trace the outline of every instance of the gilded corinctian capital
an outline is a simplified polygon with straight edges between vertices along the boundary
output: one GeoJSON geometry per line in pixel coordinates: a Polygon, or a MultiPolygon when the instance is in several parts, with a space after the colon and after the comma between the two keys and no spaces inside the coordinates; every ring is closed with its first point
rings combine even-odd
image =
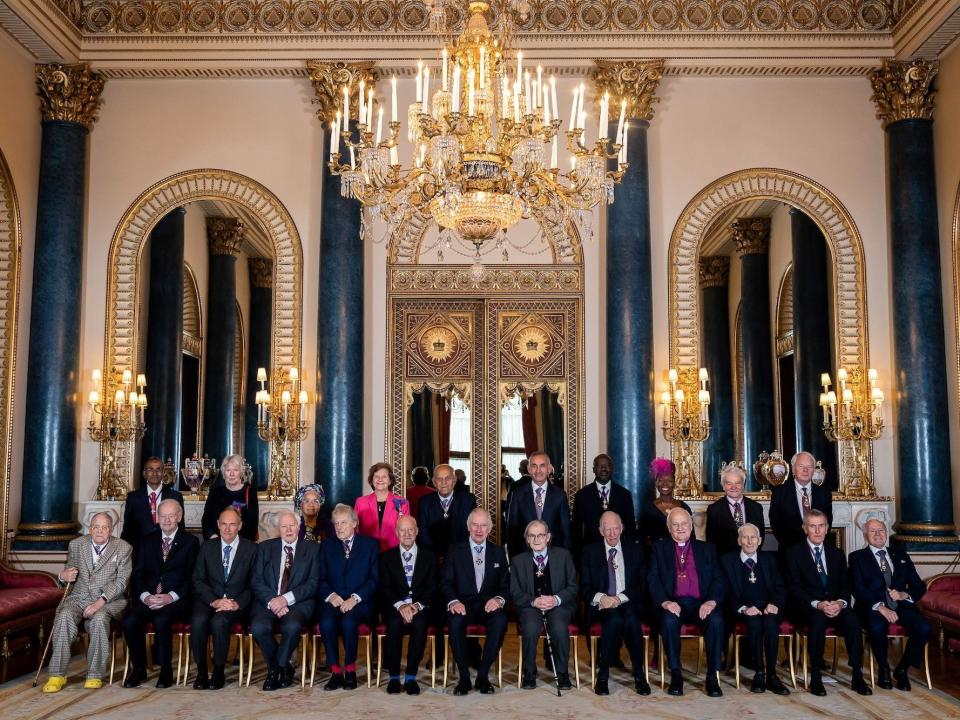
{"type": "Polygon", "coordinates": [[[762,217],[747,217],[736,219],[731,226],[732,235],[740,257],[753,254],[766,254],[769,250],[771,223],[770,218],[762,217]]]}
{"type": "Polygon", "coordinates": [[[359,84],[363,80],[369,88],[376,82],[377,78],[373,71],[375,61],[356,62],[331,62],[309,61],[306,64],[313,87],[315,96],[313,102],[321,106],[317,113],[324,125],[333,122],[337,111],[343,107],[343,87],[350,87],[351,96],[350,107],[352,117],[356,117],[359,109],[359,84]]]}
{"type": "Polygon", "coordinates": [[[96,119],[97,112],[102,101],[101,97],[105,81],[101,74],[92,70],[87,64],[64,65],[53,63],[36,65],[36,79],[41,105],[42,120],[47,121],[65,121],[83,125],[89,130],[96,119]]]}
{"type": "Polygon", "coordinates": [[[222,217],[207,217],[207,234],[210,253],[214,255],[230,255],[234,256],[238,253],[243,239],[245,228],[242,222],[236,218],[222,217]]]}
{"type": "Polygon", "coordinates": [[[717,287],[723,287],[728,284],[730,259],[728,255],[716,255],[712,256],[702,256],[699,261],[699,286],[702,288],[717,287]]]}
{"type": "Polygon", "coordinates": [[[251,287],[272,289],[273,281],[273,260],[266,258],[256,258],[250,257],[248,261],[249,274],[251,287]]]}
{"type": "Polygon", "coordinates": [[[632,119],[650,121],[654,115],[653,104],[660,100],[655,94],[663,74],[664,60],[617,61],[595,60],[597,67],[594,73],[594,79],[599,94],[609,92],[611,99],[611,117],[618,117],[620,104],[623,99],[627,100],[626,117],[632,119]]]}
{"type": "Polygon", "coordinates": [[[882,67],[871,72],[869,76],[873,91],[872,99],[877,107],[877,116],[885,130],[891,123],[903,120],[914,119],[932,120],[935,101],[935,91],[930,87],[939,70],[939,63],[922,60],[902,61],[889,61],[884,61],[882,67]]]}

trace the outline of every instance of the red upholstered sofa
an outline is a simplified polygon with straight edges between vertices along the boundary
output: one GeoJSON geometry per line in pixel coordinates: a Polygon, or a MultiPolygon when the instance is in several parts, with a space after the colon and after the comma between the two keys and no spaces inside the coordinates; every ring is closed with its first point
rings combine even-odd
{"type": "Polygon", "coordinates": [[[28,647],[31,636],[36,636],[38,645],[43,643],[42,629],[45,624],[49,628],[62,594],[61,590],[56,580],[52,575],[42,572],[29,572],[16,570],[1,562],[0,563],[0,655],[3,661],[7,660],[18,647],[28,647]]]}
{"type": "Polygon", "coordinates": [[[944,574],[935,576],[928,581],[928,590],[918,604],[929,620],[941,629],[941,641],[945,630],[960,633],[960,574],[944,574]]]}

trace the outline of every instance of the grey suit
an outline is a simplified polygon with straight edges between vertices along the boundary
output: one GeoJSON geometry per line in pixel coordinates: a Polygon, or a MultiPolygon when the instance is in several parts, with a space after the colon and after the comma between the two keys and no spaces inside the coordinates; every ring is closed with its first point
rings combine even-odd
{"type": "Polygon", "coordinates": [[[536,677],[536,651],[545,613],[531,605],[537,596],[536,587],[548,574],[549,578],[549,592],[542,593],[553,595],[560,599],[560,605],[546,612],[547,625],[559,675],[567,674],[569,654],[569,639],[568,628],[577,607],[577,582],[575,566],[570,551],[560,547],[549,547],[544,577],[535,575],[538,568],[533,552],[524,552],[514,557],[511,562],[510,581],[511,595],[518,612],[518,626],[522,640],[523,674],[528,677],[536,677]]]}
{"type": "Polygon", "coordinates": [[[94,567],[91,536],[83,536],[70,541],[68,548],[68,558],[66,567],[79,569],[72,590],[56,614],[52,631],[52,652],[48,671],[51,676],[64,676],[71,656],[71,646],[77,638],[85,607],[104,596],[106,604],[90,618],[85,621],[89,638],[87,679],[99,679],[104,676],[110,648],[110,626],[112,620],[119,618],[127,604],[127,590],[132,570],[132,547],[120,538],[110,537],[94,567]]]}

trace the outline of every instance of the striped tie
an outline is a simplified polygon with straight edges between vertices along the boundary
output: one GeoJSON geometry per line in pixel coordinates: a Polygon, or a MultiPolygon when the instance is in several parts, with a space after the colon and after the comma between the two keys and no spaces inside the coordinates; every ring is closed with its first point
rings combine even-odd
{"type": "Polygon", "coordinates": [[[405,575],[408,587],[407,601],[412,600],[412,587],[414,566],[413,565],[413,556],[412,552],[406,551],[402,553],[403,558],[405,575]]]}
{"type": "MultiPolygon", "coordinates": [[[[163,562],[166,562],[172,543],[171,538],[164,536],[162,540],[162,554],[163,562]]],[[[158,581],[155,592],[157,594],[161,594],[163,590],[162,586],[162,582],[158,581]]]]}

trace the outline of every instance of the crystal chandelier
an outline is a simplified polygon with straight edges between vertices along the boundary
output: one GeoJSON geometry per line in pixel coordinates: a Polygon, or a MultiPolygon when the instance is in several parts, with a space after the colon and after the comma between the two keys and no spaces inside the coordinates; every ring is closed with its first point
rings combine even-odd
{"type": "Polygon", "coordinates": [[[398,116],[396,76],[391,81],[390,121],[385,136],[382,105],[374,116],[375,92],[360,82],[357,127],[350,127],[350,88],[343,88],[343,107],[331,125],[330,172],[341,177],[341,194],[379,211],[380,217],[394,229],[417,212],[433,219],[444,233],[451,232],[474,246],[478,264],[483,245],[530,215],[533,208],[582,225],[584,214],[604,200],[613,203],[615,183],[619,183],[627,167],[625,101],[622,105],[614,139],[608,139],[609,95],[601,99],[597,134],[587,142],[583,83],[575,88],[565,138],[571,158],[569,171],[558,168],[560,124],[555,77],[546,78],[542,67],[524,70],[522,52],[510,53],[510,31],[497,38],[487,25],[488,1],[471,0],[466,28],[460,36],[443,47],[432,81],[430,67],[420,64],[416,80],[416,101],[407,108],[408,136],[414,150],[409,162],[401,164],[397,147],[401,126],[398,116]]]}

